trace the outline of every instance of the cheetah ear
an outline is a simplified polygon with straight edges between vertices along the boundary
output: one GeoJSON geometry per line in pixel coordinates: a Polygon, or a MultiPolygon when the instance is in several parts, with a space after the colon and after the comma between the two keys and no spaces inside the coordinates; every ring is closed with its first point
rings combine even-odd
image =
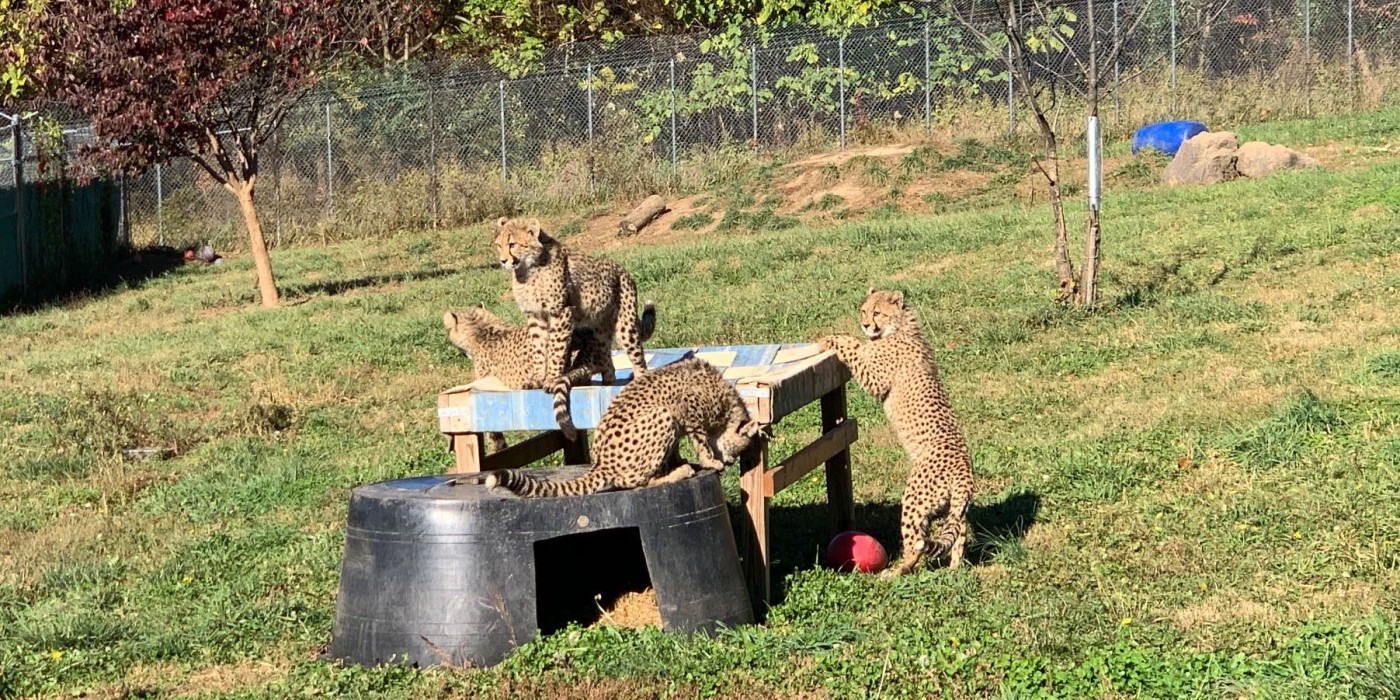
{"type": "Polygon", "coordinates": [[[867,292],[867,296],[869,296],[875,294],[876,290],[874,287],[870,287],[867,292]]]}
{"type": "Polygon", "coordinates": [[[487,308],[485,303],[483,302],[479,302],[477,306],[477,308],[484,310],[487,308]]]}
{"type": "Polygon", "coordinates": [[[527,228],[534,238],[538,240],[542,233],[542,223],[537,219],[530,219],[527,224],[527,228]]]}
{"type": "Polygon", "coordinates": [[[457,315],[453,312],[449,311],[444,313],[442,320],[446,329],[451,330],[455,328],[458,322],[457,315]]]}
{"type": "Polygon", "coordinates": [[[504,227],[507,222],[509,221],[508,217],[504,217],[497,218],[496,224],[498,228],[504,227]]]}
{"type": "Polygon", "coordinates": [[[901,306],[901,309],[904,305],[904,296],[902,291],[891,291],[891,297],[895,303],[901,306]]]}

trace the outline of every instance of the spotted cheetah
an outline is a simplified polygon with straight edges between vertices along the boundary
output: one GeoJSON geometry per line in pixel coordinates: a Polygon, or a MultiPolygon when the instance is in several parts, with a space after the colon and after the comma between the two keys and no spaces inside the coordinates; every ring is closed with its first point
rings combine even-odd
{"type": "MultiPolygon", "coordinates": [[[[500,264],[512,273],[513,297],[529,319],[527,329],[536,366],[543,366],[546,386],[563,382],[571,338],[575,332],[593,332],[600,346],[609,348],[614,335],[627,353],[636,376],[646,372],[646,363],[636,317],[637,291],[634,279],[618,263],[589,256],[571,249],[547,234],[537,219],[524,220],[502,218],[497,221],[498,231],[495,243],[500,264]]],[[[576,435],[571,426],[560,426],[572,441],[576,435]]],[[[612,382],[611,373],[605,379],[612,382]]]]}
{"type": "Polygon", "coordinates": [[[966,519],[973,486],[972,461],[958,422],[940,380],[932,350],[922,334],[914,310],[906,306],[902,292],[870,289],[861,309],[861,325],[870,342],[865,344],[848,335],[827,336],[818,342],[821,349],[834,351],[867,393],[882,401],[887,417],[910,456],[912,468],[906,484],[901,513],[902,559],[885,574],[893,576],[911,572],[924,555],[934,560],[948,554],[950,568],[958,568],[963,560],[967,535],[966,519]],[[930,521],[941,516],[945,518],[935,540],[928,541],[930,521]]]}
{"type": "Polygon", "coordinates": [[[690,464],[672,468],[670,459],[681,436],[688,436],[695,449],[700,469],[721,470],[735,461],[764,426],[751,419],[736,390],[706,361],[692,356],[653,370],[629,383],[609,405],[595,430],[593,448],[595,458],[591,469],[576,479],[559,482],[541,480],[521,471],[489,472],[484,479],[487,486],[504,488],[522,497],[549,497],[572,496],[675,482],[695,474],[690,464]]]}
{"type": "MultiPolygon", "coordinates": [[[[514,390],[543,388],[546,378],[538,365],[532,365],[527,331],[525,327],[508,324],[481,305],[464,311],[444,313],[443,320],[451,343],[472,359],[474,378],[495,377],[506,387],[514,390]]],[[[611,356],[607,345],[599,345],[594,333],[575,333],[571,341],[569,370],[565,376],[566,382],[551,384],[549,388],[553,392],[556,421],[562,426],[573,428],[569,405],[569,390],[574,386],[585,384],[593,374],[600,374],[607,378],[614,374],[611,356]]],[[[647,301],[637,326],[640,340],[647,341],[655,329],[654,302],[647,301]]],[[[488,449],[493,453],[507,446],[502,433],[488,433],[487,438],[488,449]]]]}

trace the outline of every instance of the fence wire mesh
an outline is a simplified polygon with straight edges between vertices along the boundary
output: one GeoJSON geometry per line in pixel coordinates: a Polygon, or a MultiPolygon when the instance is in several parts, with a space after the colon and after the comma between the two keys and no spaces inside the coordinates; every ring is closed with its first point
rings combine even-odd
{"type": "MultiPolygon", "coordinates": [[[[810,27],[777,31],[738,46],[702,51],[703,35],[567,46],[524,77],[509,77],[476,62],[419,66],[350,90],[308,97],[264,146],[258,198],[264,229],[274,245],[374,235],[394,230],[462,225],[548,202],[556,206],[705,182],[722,158],[757,152],[815,150],[926,136],[996,138],[1012,132],[1031,135],[1028,118],[1001,58],[1005,49],[986,45],[1004,31],[1006,17],[985,11],[969,23],[928,9],[893,14],[874,26],[854,28],[840,37],[810,27]]],[[[1105,64],[1101,110],[1111,137],[1160,119],[1192,118],[1223,129],[1243,123],[1361,110],[1394,103],[1400,77],[1400,10],[1359,0],[1099,0],[1094,5],[1099,60],[1105,64]]],[[[234,199],[190,163],[173,161],[128,181],[129,217],[135,242],[209,242],[236,248],[244,238],[234,199]]],[[[1051,91],[1054,114],[1062,126],[1082,123],[1085,78],[1067,52],[1050,50],[1032,57],[1033,88],[1051,91]]],[[[1063,40],[1081,58],[1087,55],[1086,2],[1062,4],[1077,15],[1063,40]]],[[[1026,12],[1014,18],[1025,26],[1045,25],[1045,17],[1026,12]]]]}

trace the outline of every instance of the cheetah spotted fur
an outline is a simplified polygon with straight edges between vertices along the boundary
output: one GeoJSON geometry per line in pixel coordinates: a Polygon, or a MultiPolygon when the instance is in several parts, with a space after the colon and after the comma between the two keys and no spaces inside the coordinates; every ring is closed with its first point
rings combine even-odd
{"type": "Polygon", "coordinates": [[[966,518],[974,482],[970,455],[956,417],[940,381],[932,350],[923,336],[913,310],[907,307],[901,292],[870,290],[860,310],[862,327],[870,342],[864,344],[850,335],[827,336],[818,342],[821,349],[834,351],[866,392],[881,401],[885,412],[912,462],[901,506],[902,561],[885,573],[889,577],[912,572],[923,556],[933,561],[947,554],[950,568],[958,568],[963,560],[968,530],[966,518]],[[931,520],[945,517],[934,541],[928,539],[931,520]]]}
{"type": "Polygon", "coordinates": [[[608,406],[593,435],[594,463],[588,471],[576,479],[556,482],[539,479],[521,471],[492,471],[485,476],[486,486],[503,488],[523,497],[555,497],[580,495],[675,482],[696,474],[691,465],[672,466],[671,457],[681,436],[690,437],[701,470],[722,470],[737,459],[764,427],[752,419],[735,389],[725,381],[719,371],[703,360],[691,356],[651,371],[629,383],[608,406]]]}
{"type": "MultiPolygon", "coordinates": [[[[646,363],[636,318],[637,292],[635,281],[622,267],[613,261],[592,257],[565,246],[546,233],[538,220],[502,219],[497,220],[498,230],[495,243],[500,264],[512,273],[512,290],[515,301],[528,318],[527,330],[535,365],[542,367],[546,385],[554,394],[556,385],[566,381],[565,374],[571,340],[575,333],[592,332],[599,346],[610,347],[615,336],[629,357],[635,375],[646,372],[646,363]]],[[[560,424],[567,438],[574,441],[576,433],[573,426],[560,424]]],[[[603,379],[610,384],[615,379],[610,365],[603,379]]]]}
{"type": "MultiPolygon", "coordinates": [[[[540,366],[532,363],[526,327],[508,324],[486,309],[483,305],[463,311],[444,313],[443,320],[451,343],[472,359],[474,378],[495,377],[507,388],[512,390],[544,388],[547,379],[540,366]]],[[[559,424],[572,426],[569,404],[569,391],[572,387],[587,383],[593,374],[611,375],[613,369],[611,355],[606,344],[599,344],[593,333],[575,333],[570,346],[571,359],[564,381],[548,386],[553,393],[555,417],[559,424]]],[[[641,341],[649,339],[655,328],[654,302],[647,301],[637,328],[641,341]]],[[[488,433],[486,437],[489,451],[496,452],[507,446],[502,433],[488,433]]]]}

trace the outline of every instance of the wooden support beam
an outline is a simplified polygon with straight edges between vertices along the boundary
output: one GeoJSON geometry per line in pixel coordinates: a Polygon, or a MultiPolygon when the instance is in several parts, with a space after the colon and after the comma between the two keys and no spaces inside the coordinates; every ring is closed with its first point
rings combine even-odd
{"type": "Polygon", "coordinates": [[[770,592],[769,569],[768,498],[766,493],[765,478],[767,472],[768,446],[766,439],[756,438],[741,458],[740,489],[746,515],[741,519],[738,542],[744,570],[756,619],[761,621],[766,615],[770,592]]]}
{"type": "Polygon", "coordinates": [[[484,442],[480,433],[450,434],[450,449],[454,455],[454,466],[449,473],[456,474],[476,473],[481,471],[484,454],[484,442]]]}
{"type": "Polygon", "coordinates": [[[565,449],[568,442],[559,431],[547,431],[534,436],[509,447],[502,451],[487,456],[482,459],[480,471],[486,471],[524,467],[547,456],[565,449]]]}
{"type": "MultiPolygon", "coordinates": [[[[853,490],[849,446],[847,442],[847,446],[826,460],[826,486],[830,523],[833,535],[850,529],[853,521],[853,490]]],[[[852,427],[851,443],[855,442],[854,419],[847,418],[847,397],[846,384],[821,396],[820,404],[823,430],[829,433],[849,423],[852,427]]]]}
{"type": "Polygon", "coordinates": [[[766,496],[771,497],[798,480],[811,471],[848,450],[849,446],[855,442],[858,436],[857,423],[854,419],[848,419],[829,430],[815,441],[789,457],[776,467],[768,471],[764,476],[764,491],[766,496]]]}

